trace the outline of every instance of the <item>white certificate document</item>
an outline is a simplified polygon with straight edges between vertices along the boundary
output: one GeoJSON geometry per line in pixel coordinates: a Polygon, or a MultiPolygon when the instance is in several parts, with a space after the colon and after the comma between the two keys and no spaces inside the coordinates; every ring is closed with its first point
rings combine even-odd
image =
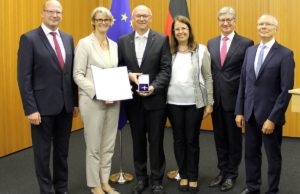
{"type": "Polygon", "coordinates": [[[132,95],[131,88],[128,75],[127,67],[120,67],[104,69],[98,67],[93,65],[91,65],[93,77],[95,88],[96,94],[96,98],[100,100],[119,101],[121,100],[132,99],[132,95]]]}

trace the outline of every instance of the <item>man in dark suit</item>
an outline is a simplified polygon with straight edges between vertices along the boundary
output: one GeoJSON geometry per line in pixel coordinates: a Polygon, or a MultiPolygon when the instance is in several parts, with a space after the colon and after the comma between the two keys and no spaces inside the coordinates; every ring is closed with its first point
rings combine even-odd
{"type": "Polygon", "coordinates": [[[74,49],[73,42],[73,38],[69,35],[57,29],[62,19],[62,7],[59,1],[55,0],[49,0],[45,2],[41,15],[42,17],[42,23],[40,27],[21,36],[18,54],[18,82],[23,105],[24,111],[31,125],[32,139],[34,155],[35,168],[41,194],[47,194],[51,193],[53,184],[56,194],[67,193],[68,175],[68,169],[67,160],[70,134],[71,130],[73,112],[76,117],[78,110],[77,88],[72,78],[73,60],[73,53],[74,49]],[[49,165],[50,160],[51,144],[53,145],[53,179],[51,176],[49,165]]]}
{"type": "Polygon", "coordinates": [[[249,194],[260,193],[261,175],[261,162],[262,164],[261,150],[262,142],[264,145],[268,162],[268,190],[265,194],[278,194],[282,160],[281,152],[282,132],[282,128],[285,122],[285,113],[291,96],[287,91],[293,88],[294,78],[294,67],[295,65],[292,51],[278,43],[274,37],[278,27],[278,21],[273,15],[265,14],[258,19],[257,26],[258,32],[261,39],[260,44],[249,48],[246,53],[241,75],[236,107],[235,111],[236,115],[236,122],[239,127],[245,126],[246,130],[245,135],[245,155],[246,177],[246,183],[247,187],[240,194],[249,194]]]}
{"type": "Polygon", "coordinates": [[[209,187],[220,187],[220,191],[228,191],[233,187],[238,174],[238,169],[242,155],[242,135],[241,128],[236,127],[234,112],[240,77],[240,74],[245,53],[248,47],[254,44],[253,41],[239,35],[234,31],[235,27],[235,10],[230,7],[224,7],[218,11],[218,19],[219,27],[221,31],[221,35],[208,41],[208,49],[211,54],[214,98],[214,109],[212,115],[215,142],[218,159],[218,167],[220,171],[219,175],[210,183],[209,187]]]}
{"type": "Polygon", "coordinates": [[[150,179],[152,186],[152,190],[154,194],[161,194],[165,192],[162,186],[162,181],[165,169],[165,159],[163,147],[163,140],[166,117],[166,89],[169,83],[171,68],[171,55],[169,49],[168,38],[148,28],[152,18],[151,10],[147,6],[139,5],[132,12],[132,20],[135,31],[120,38],[119,43],[119,66],[127,66],[129,72],[129,76],[133,89],[133,99],[124,103],[132,134],[135,172],[137,177],[137,183],[133,189],[133,194],[141,194],[148,185],[147,162],[147,138],[148,136],[149,148],[150,168],[151,170],[150,179]],[[145,92],[137,92],[138,77],[143,74],[149,74],[149,91],[145,92]]]}

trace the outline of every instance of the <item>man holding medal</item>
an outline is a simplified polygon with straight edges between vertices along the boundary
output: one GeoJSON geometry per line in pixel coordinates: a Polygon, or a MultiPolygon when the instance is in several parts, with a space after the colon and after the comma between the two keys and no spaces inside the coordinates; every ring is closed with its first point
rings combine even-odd
{"type": "Polygon", "coordinates": [[[169,45],[167,37],[154,31],[149,28],[152,18],[152,13],[150,9],[142,4],[132,10],[132,21],[135,31],[120,38],[118,45],[119,47],[119,66],[127,66],[133,91],[133,99],[125,102],[124,104],[127,116],[130,123],[133,143],[134,161],[134,166],[137,179],[137,183],[133,189],[133,194],[140,194],[149,186],[149,177],[152,187],[153,194],[161,194],[165,193],[162,184],[165,168],[165,159],[163,147],[163,141],[166,118],[166,89],[169,83],[171,70],[171,55],[169,49],[169,45]],[[147,140],[149,143],[150,173],[150,178],[147,172],[147,140]]]}

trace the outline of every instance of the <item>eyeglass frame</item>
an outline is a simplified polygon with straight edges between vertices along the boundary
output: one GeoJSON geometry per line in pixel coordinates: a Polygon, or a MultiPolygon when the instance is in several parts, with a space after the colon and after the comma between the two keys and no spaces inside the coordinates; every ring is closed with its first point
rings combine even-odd
{"type": "Polygon", "coordinates": [[[43,11],[47,13],[49,15],[54,15],[55,14],[59,16],[63,14],[63,11],[51,10],[44,9],[43,11]]]}
{"type": "Polygon", "coordinates": [[[185,31],[189,31],[189,28],[181,27],[179,28],[175,28],[173,29],[175,33],[176,32],[185,31]]]}
{"type": "Polygon", "coordinates": [[[98,19],[94,18],[93,20],[98,23],[110,23],[112,20],[108,18],[104,19],[100,18],[98,19]]]}
{"type": "Polygon", "coordinates": [[[229,23],[235,20],[235,18],[233,17],[231,18],[227,18],[219,19],[218,17],[218,21],[222,23],[226,23],[225,22],[229,23]]]}
{"type": "Polygon", "coordinates": [[[134,14],[133,16],[139,19],[143,19],[141,18],[147,19],[153,15],[147,14],[134,14]]]}
{"type": "Polygon", "coordinates": [[[270,26],[275,26],[276,28],[276,24],[269,22],[261,22],[256,24],[258,25],[256,26],[264,26],[264,25],[269,27],[270,26]]]}

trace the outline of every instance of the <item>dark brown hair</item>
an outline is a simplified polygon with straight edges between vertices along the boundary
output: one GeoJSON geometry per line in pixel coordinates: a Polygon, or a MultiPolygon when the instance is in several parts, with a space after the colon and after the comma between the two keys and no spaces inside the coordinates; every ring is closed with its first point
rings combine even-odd
{"type": "Polygon", "coordinates": [[[175,37],[175,29],[174,31],[175,22],[178,22],[186,24],[188,27],[189,31],[188,46],[189,50],[193,50],[196,49],[197,45],[196,41],[195,41],[193,32],[192,27],[190,21],[187,17],[180,15],[179,15],[175,17],[171,27],[170,40],[170,45],[171,53],[173,54],[178,52],[178,44],[179,46],[177,39],[175,37]]]}

